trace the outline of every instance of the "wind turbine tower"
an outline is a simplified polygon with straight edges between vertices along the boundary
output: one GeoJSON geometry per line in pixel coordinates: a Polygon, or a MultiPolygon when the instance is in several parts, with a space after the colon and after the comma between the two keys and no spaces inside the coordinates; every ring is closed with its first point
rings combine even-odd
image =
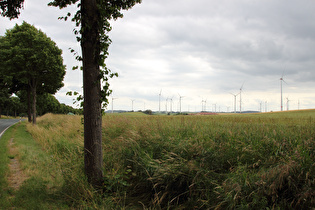
{"type": "Polygon", "coordinates": [[[284,79],[283,78],[283,73],[280,79],[280,83],[281,97],[281,111],[283,111],[283,93],[282,82],[285,82],[286,83],[284,79]]]}
{"type": "Polygon", "coordinates": [[[300,100],[298,100],[298,110],[300,110],[300,100]]]}
{"type": "Polygon", "coordinates": [[[240,93],[239,91],[240,99],[240,114],[242,111],[242,100],[241,96],[242,90],[244,84],[244,82],[240,88],[240,93]]]}
{"type": "Polygon", "coordinates": [[[132,113],[134,111],[133,106],[135,100],[133,99],[131,99],[132,103],[132,111],[131,109],[132,113]]]}
{"type": "Polygon", "coordinates": [[[172,106],[173,100],[172,102],[173,98],[174,97],[170,98],[170,113],[172,113],[172,106]]]}
{"type": "Polygon", "coordinates": [[[287,100],[287,111],[289,111],[289,103],[290,101],[288,97],[286,98],[287,100]]]}
{"type": "Polygon", "coordinates": [[[204,107],[203,103],[207,102],[206,101],[202,99],[201,102],[201,111],[203,112],[204,111],[204,107]]]}
{"type": "Polygon", "coordinates": [[[113,101],[118,98],[112,98],[112,114],[113,112],[113,101]]]}
{"type": "Polygon", "coordinates": [[[205,111],[206,111],[206,104],[207,100],[202,100],[202,112],[205,111]]]}
{"type": "Polygon", "coordinates": [[[283,98],[282,93],[283,95],[282,90],[282,83],[283,79],[281,76],[280,80],[280,84],[281,88],[280,87],[281,91],[281,111],[283,111],[283,98]]]}
{"type": "Polygon", "coordinates": [[[234,96],[234,113],[236,113],[236,98],[239,93],[237,94],[235,94],[229,93],[234,96]]]}
{"type": "Polygon", "coordinates": [[[214,108],[214,111],[213,109],[214,113],[218,112],[216,110],[216,104],[217,103],[213,104],[214,108]]]}
{"type": "Polygon", "coordinates": [[[180,98],[179,103],[180,101],[180,114],[181,112],[181,99],[185,96],[180,96],[182,95],[178,94],[180,98]]]}
{"type": "Polygon", "coordinates": [[[162,89],[161,88],[159,95],[159,114],[161,112],[160,109],[160,102],[162,89]]]}

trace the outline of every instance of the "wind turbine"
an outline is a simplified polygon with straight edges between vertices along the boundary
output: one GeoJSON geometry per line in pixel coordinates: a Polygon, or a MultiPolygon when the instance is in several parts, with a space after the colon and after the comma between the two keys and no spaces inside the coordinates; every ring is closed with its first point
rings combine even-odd
{"type": "Polygon", "coordinates": [[[170,113],[172,113],[172,108],[173,98],[174,97],[170,98],[170,102],[171,100],[170,105],[170,113]]]}
{"type": "Polygon", "coordinates": [[[214,113],[218,112],[216,110],[216,106],[217,104],[216,103],[212,105],[214,105],[214,113]]]}
{"type": "Polygon", "coordinates": [[[280,79],[281,94],[281,111],[283,111],[283,93],[282,82],[285,82],[287,84],[284,80],[283,77],[283,72],[282,75],[280,79]]]}
{"type": "Polygon", "coordinates": [[[178,92],[178,94],[180,98],[179,103],[180,101],[180,114],[181,112],[181,99],[185,96],[181,96],[178,92]]]}
{"type": "Polygon", "coordinates": [[[112,98],[112,114],[113,112],[113,101],[118,98],[112,98]]]}
{"type": "Polygon", "coordinates": [[[162,89],[161,88],[159,95],[159,114],[160,112],[160,101],[162,89]]]}
{"type": "Polygon", "coordinates": [[[234,113],[236,113],[236,98],[238,94],[239,96],[239,93],[235,94],[229,93],[234,96],[234,113]]]}
{"type": "Polygon", "coordinates": [[[132,113],[134,111],[133,106],[135,100],[133,99],[131,99],[132,103],[132,111],[131,109],[132,113]]]}
{"type": "Polygon", "coordinates": [[[298,110],[300,110],[300,100],[298,100],[298,110]]]}
{"type": "Polygon", "coordinates": [[[205,111],[206,111],[206,101],[208,100],[202,100],[202,112],[205,111]],[[204,104],[205,104],[205,105],[204,106],[204,104]]]}
{"type": "Polygon", "coordinates": [[[204,102],[205,102],[202,98],[201,105],[202,103],[202,108],[201,110],[203,113],[204,109],[204,102]]]}
{"type": "Polygon", "coordinates": [[[289,103],[291,100],[290,101],[288,97],[286,97],[287,101],[287,111],[289,111],[289,103]]]}
{"type": "Polygon", "coordinates": [[[241,96],[242,90],[244,83],[244,81],[242,85],[240,88],[240,93],[239,91],[240,99],[240,114],[242,111],[242,106],[241,108],[242,104],[242,100],[241,96]]]}

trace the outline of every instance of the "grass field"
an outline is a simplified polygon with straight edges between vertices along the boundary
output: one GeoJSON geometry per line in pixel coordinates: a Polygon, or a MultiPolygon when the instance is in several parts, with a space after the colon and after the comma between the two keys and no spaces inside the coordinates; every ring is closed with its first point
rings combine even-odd
{"type": "Polygon", "coordinates": [[[25,209],[25,202],[16,202],[21,194],[27,197],[32,205],[49,208],[104,209],[298,209],[311,209],[315,207],[315,143],[314,139],[315,125],[315,110],[310,110],[299,111],[257,114],[197,116],[152,116],[136,114],[107,114],[103,119],[104,183],[104,194],[96,193],[87,183],[83,173],[83,127],[80,116],[53,115],[49,114],[39,118],[36,126],[24,123],[9,131],[8,135],[12,135],[20,130],[27,129],[26,136],[32,136],[26,141],[16,141],[23,169],[28,173],[29,177],[18,191],[13,191],[0,179],[0,187],[7,189],[6,199],[10,193],[16,196],[10,202],[25,209]],[[40,201],[33,198],[39,192],[43,197],[40,201]],[[32,185],[40,191],[32,190],[32,185]]]}

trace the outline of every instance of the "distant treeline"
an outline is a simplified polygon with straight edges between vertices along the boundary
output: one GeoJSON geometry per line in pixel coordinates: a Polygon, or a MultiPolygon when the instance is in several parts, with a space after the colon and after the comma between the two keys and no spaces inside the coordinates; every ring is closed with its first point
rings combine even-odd
{"type": "MultiPolygon", "coordinates": [[[[37,105],[37,115],[39,116],[43,115],[47,113],[62,114],[82,114],[82,109],[76,109],[68,105],[59,102],[52,94],[44,93],[45,94],[38,95],[37,100],[36,107],[37,105]]],[[[26,94],[20,93],[19,92],[17,97],[17,95],[12,95],[12,96],[5,99],[2,104],[0,116],[3,115],[17,117],[27,117],[27,105],[26,94]]]]}

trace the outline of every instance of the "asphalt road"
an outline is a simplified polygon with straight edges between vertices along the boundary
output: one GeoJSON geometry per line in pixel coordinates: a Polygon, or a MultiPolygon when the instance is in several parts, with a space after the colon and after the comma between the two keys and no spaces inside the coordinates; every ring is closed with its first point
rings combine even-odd
{"type": "Polygon", "coordinates": [[[20,120],[21,119],[0,119],[0,139],[5,130],[20,120]]]}

